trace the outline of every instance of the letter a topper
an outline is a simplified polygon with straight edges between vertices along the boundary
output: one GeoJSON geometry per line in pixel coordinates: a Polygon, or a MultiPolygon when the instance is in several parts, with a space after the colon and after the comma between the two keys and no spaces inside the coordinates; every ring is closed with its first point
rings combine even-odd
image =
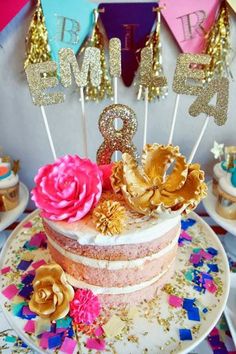
{"type": "Polygon", "coordinates": [[[214,78],[207,84],[203,85],[203,81],[205,77],[204,69],[207,64],[208,66],[211,60],[211,56],[203,54],[180,54],[178,58],[173,83],[173,91],[179,94],[196,95],[197,97],[190,107],[189,110],[190,115],[195,117],[203,113],[214,118],[216,125],[224,125],[227,119],[229,91],[229,81],[227,77],[218,78],[214,78]],[[216,105],[210,103],[215,96],[216,94],[216,105]]]}
{"type": "Polygon", "coordinates": [[[219,7],[219,0],[213,0],[209,1],[203,0],[180,0],[176,1],[170,0],[163,0],[158,4],[163,8],[162,13],[167,23],[179,46],[184,53],[191,53],[195,54],[200,53],[203,51],[205,43],[205,33],[207,33],[212,26],[215,20],[215,16],[219,7]]]}
{"type": "Polygon", "coordinates": [[[48,33],[48,37],[52,58],[58,65],[59,61],[58,53],[61,48],[71,48],[75,54],[77,53],[88,34],[89,34],[93,24],[93,18],[92,13],[95,8],[97,8],[97,4],[93,3],[88,0],[81,0],[77,1],[71,0],[62,1],[54,0],[41,0],[41,3],[45,19],[45,21],[48,33]]]}

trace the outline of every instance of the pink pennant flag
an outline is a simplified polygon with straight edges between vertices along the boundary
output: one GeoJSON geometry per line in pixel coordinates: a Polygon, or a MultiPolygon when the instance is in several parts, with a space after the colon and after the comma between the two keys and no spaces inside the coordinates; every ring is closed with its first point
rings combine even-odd
{"type": "Polygon", "coordinates": [[[220,2],[219,0],[213,0],[209,1],[203,0],[180,0],[176,1],[170,0],[162,0],[159,6],[163,7],[162,13],[167,23],[179,46],[184,53],[191,53],[195,54],[200,53],[204,50],[205,44],[205,37],[212,26],[214,22],[219,8],[220,2]]]}
{"type": "Polygon", "coordinates": [[[26,4],[29,0],[4,0],[0,1],[0,31],[2,31],[7,25],[18,13],[26,4]]]}

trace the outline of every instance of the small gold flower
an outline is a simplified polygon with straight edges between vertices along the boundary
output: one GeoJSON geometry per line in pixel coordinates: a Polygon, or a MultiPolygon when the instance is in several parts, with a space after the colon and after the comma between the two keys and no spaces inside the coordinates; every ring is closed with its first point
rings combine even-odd
{"type": "Polygon", "coordinates": [[[124,223],[126,215],[126,211],[124,207],[118,202],[109,200],[106,200],[98,205],[94,210],[93,213],[93,220],[96,226],[96,229],[101,233],[105,235],[112,235],[119,234],[123,231],[124,227],[124,223]]]}
{"type": "Polygon", "coordinates": [[[61,319],[67,315],[69,311],[69,304],[72,300],[74,296],[74,291],[71,285],[68,284],[66,278],[65,274],[62,268],[57,264],[51,264],[42,266],[36,270],[36,274],[33,283],[34,292],[29,302],[29,306],[30,310],[36,313],[43,318],[48,318],[52,321],[53,320],[61,319]]]}
{"type": "Polygon", "coordinates": [[[121,187],[123,183],[123,162],[121,161],[119,161],[115,163],[112,169],[112,173],[110,178],[112,187],[115,193],[117,193],[121,192],[121,187]]]}

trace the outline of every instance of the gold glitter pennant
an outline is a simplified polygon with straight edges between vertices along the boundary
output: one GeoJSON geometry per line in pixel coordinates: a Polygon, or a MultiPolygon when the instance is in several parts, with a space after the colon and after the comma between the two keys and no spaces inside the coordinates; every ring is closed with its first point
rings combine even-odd
{"type": "Polygon", "coordinates": [[[98,21],[98,11],[96,8],[94,11],[94,27],[91,35],[84,47],[92,47],[100,49],[101,71],[102,71],[101,76],[101,82],[99,86],[95,87],[92,85],[91,80],[89,80],[85,90],[85,96],[86,100],[97,101],[103,100],[107,97],[110,98],[113,94],[112,90],[111,81],[108,75],[108,70],[106,61],[104,45],[105,45],[103,36],[99,28],[98,21]]]}
{"type": "Polygon", "coordinates": [[[115,151],[128,152],[131,156],[136,157],[136,148],[133,143],[132,139],[137,130],[137,121],[136,116],[133,110],[127,106],[122,104],[114,104],[105,108],[100,116],[99,121],[99,128],[101,133],[104,138],[104,141],[100,147],[97,152],[97,161],[98,165],[109,164],[111,161],[112,156],[115,151]],[[114,126],[114,121],[117,117],[123,121],[123,126],[120,130],[116,130],[114,126]]]}
{"type": "Polygon", "coordinates": [[[211,60],[210,64],[206,68],[205,73],[206,77],[206,81],[210,81],[214,76],[228,75],[229,61],[229,53],[231,48],[230,43],[230,26],[229,11],[225,0],[222,0],[219,12],[218,17],[213,26],[207,35],[205,53],[211,56],[211,60]]]}
{"type": "Polygon", "coordinates": [[[45,23],[43,12],[41,6],[40,1],[38,1],[36,9],[30,24],[28,34],[26,38],[26,58],[24,64],[24,70],[30,64],[44,62],[50,60],[51,56],[50,55],[50,48],[48,42],[48,35],[45,23]]]}
{"type": "Polygon", "coordinates": [[[229,92],[229,81],[227,78],[223,78],[217,79],[215,78],[209,83],[207,87],[205,87],[192,105],[190,106],[189,110],[189,114],[195,117],[203,113],[209,116],[213,116],[216,124],[220,126],[225,124],[227,119],[228,104],[229,92]],[[216,93],[217,95],[217,99],[216,106],[209,105],[209,103],[216,93]]]}
{"type": "Polygon", "coordinates": [[[29,64],[26,69],[26,74],[32,99],[34,104],[41,106],[55,104],[64,102],[65,98],[63,93],[61,92],[48,93],[44,92],[45,89],[52,88],[58,85],[58,80],[56,76],[52,76],[51,74],[56,72],[57,66],[55,62],[51,61],[41,63],[33,64],[29,64]]]}
{"type": "Polygon", "coordinates": [[[76,59],[76,56],[71,48],[66,48],[60,49],[59,54],[60,70],[61,78],[61,82],[64,87],[69,87],[72,83],[72,72],[76,83],[78,87],[85,87],[90,79],[91,85],[95,87],[99,86],[101,82],[101,73],[100,50],[97,48],[93,47],[87,47],[84,52],[84,56],[81,67],[81,70],[79,69],[79,65],[76,59]]]}
{"type": "Polygon", "coordinates": [[[173,91],[177,93],[177,94],[198,95],[202,92],[203,87],[202,83],[205,78],[205,73],[204,66],[209,65],[212,58],[208,55],[200,54],[180,54],[178,58],[173,82],[173,91]],[[187,82],[191,80],[195,80],[195,84],[189,83],[187,82]]]}
{"type": "Polygon", "coordinates": [[[111,77],[120,77],[121,75],[121,42],[119,38],[111,38],[109,42],[109,59],[110,73],[111,77]]]}

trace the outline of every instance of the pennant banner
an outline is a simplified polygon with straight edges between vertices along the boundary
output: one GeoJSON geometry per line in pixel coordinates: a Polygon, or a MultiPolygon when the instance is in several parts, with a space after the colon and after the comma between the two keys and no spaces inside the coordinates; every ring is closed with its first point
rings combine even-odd
{"type": "Polygon", "coordinates": [[[93,22],[93,11],[97,6],[97,5],[87,0],[81,0],[77,1],[73,0],[41,0],[41,3],[48,33],[48,38],[51,51],[52,59],[58,63],[58,51],[62,48],[70,48],[74,51],[75,55],[90,32],[93,22]]]}
{"type": "Polygon", "coordinates": [[[0,1],[0,31],[2,31],[7,25],[19,12],[26,4],[29,0],[10,0],[6,1],[0,1]]]}
{"type": "Polygon", "coordinates": [[[99,5],[100,17],[108,38],[109,39],[116,37],[121,40],[121,44],[122,78],[125,85],[129,86],[133,83],[134,76],[139,64],[140,51],[144,46],[156,19],[156,12],[152,10],[157,7],[157,2],[151,3],[119,3],[107,4],[103,3],[99,5]]]}
{"type": "Polygon", "coordinates": [[[191,53],[195,54],[200,53],[204,50],[205,44],[205,36],[214,23],[220,4],[220,0],[213,0],[209,1],[203,0],[180,0],[176,1],[170,0],[163,0],[163,4],[159,3],[163,8],[162,13],[170,29],[182,51],[186,53],[191,53]]]}

